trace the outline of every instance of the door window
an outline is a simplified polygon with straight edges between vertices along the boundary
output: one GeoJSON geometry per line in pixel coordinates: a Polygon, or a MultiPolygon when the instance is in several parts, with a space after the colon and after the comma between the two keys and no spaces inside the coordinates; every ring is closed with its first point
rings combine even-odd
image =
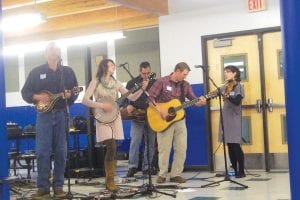
{"type": "MultiPolygon", "coordinates": [[[[224,69],[226,66],[233,65],[239,68],[240,72],[241,72],[240,76],[242,81],[248,80],[247,79],[247,61],[246,63],[247,54],[244,54],[240,55],[230,55],[222,56],[222,65],[224,69]]],[[[224,76],[223,79],[224,81],[224,76]]]]}

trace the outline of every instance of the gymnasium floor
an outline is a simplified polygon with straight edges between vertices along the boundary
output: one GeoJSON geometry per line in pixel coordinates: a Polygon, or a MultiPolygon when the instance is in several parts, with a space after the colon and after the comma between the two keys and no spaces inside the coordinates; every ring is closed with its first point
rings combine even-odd
{"type": "MultiPolygon", "coordinates": [[[[147,176],[143,176],[141,172],[137,173],[134,179],[128,179],[120,178],[125,176],[127,171],[127,161],[118,161],[118,165],[117,180],[122,189],[116,196],[105,192],[104,178],[94,178],[90,179],[86,178],[82,178],[78,179],[74,178],[70,179],[70,189],[73,199],[121,199],[147,199],[152,198],[156,199],[205,200],[290,200],[289,183],[289,175],[287,171],[276,171],[268,173],[261,171],[246,171],[246,177],[239,179],[232,178],[230,179],[236,182],[248,186],[247,190],[235,183],[230,181],[226,181],[206,187],[203,186],[210,183],[224,180],[224,177],[216,177],[214,173],[199,171],[189,171],[183,173],[184,178],[189,179],[186,183],[178,185],[167,182],[165,184],[157,185],[155,181],[157,176],[152,176],[153,187],[161,192],[165,192],[176,196],[176,198],[160,193],[152,192],[152,195],[147,194],[149,190],[149,180],[147,176]],[[137,191],[143,192],[141,194],[133,194],[137,191]],[[139,187],[146,183],[146,187],[139,187]]],[[[30,195],[36,190],[35,185],[36,172],[31,172],[31,180],[21,179],[21,177],[26,177],[28,171],[24,170],[18,170],[17,174],[19,178],[12,183],[11,199],[30,199],[30,195]]],[[[68,191],[68,180],[65,179],[64,191],[68,191]]]]}

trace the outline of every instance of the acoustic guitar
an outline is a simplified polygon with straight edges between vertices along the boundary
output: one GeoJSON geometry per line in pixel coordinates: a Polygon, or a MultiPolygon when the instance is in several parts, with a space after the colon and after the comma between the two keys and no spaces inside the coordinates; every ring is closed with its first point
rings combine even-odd
{"type": "MultiPolygon", "coordinates": [[[[109,112],[107,112],[100,108],[95,108],[94,111],[94,116],[97,121],[101,123],[107,124],[113,122],[118,117],[120,109],[119,106],[130,94],[135,92],[142,87],[142,82],[137,84],[127,92],[115,101],[111,98],[112,97],[106,96],[100,97],[97,101],[97,102],[104,103],[108,103],[112,104],[113,109],[109,112]]],[[[150,80],[155,78],[156,74],[155,73],[151,73],[148,77],[150,80]]]]}
{"type": "MultiPolygon", "coordinates": [[[[38,93],[39,94],[44,94],[48,95],[48,96],[50,100],[49,102],[37,101],[34,103],[36,111],[40,113],[46,113],[52,111],[53,108],[56,102],[61,98],[62,98],[63,94],[63,93],[54,94],[46,90],[43,90],[38,93]]],[[[75,88],[71,89],[71,93],[75,95],[79,94],[82,90],[83,92],[83,87],[73,87],[75,88]]]]}
{"type": "Polygon", "coordinates": [[[146,116],[146,111],[143,109],[135,109],[131,112],[133,113],[128,113],[127,109],[125,108],[124,108],[120,109],[120,111],[122,120],[131,120],[144,121],[146,116]]]}
{"type": "MultiPolygon", "coordinates": [[[[188,101],[182,104],[179,99],[174,99],[168,102],[164,103],[156,103],[156,106],[150,105],[148,107],[146,112],[147,116],[148,123],[151,129],[155,132],[162,132],[166,130],[174,123],[181,120],[185,117],[185,113],[184,108],[186,108],[195,104],[198,102],[199,98],[197,98],[190,101],[188,101]],[[167,110],[168,111],[168,115],[166,119],[162,119],[158,110],[157,107],[158,104],[159,107],[167,110]]],[[[210,99],[214,98],[218,96],[218,92],[214,91],[204,96],[206,99],[210,99]]]]}

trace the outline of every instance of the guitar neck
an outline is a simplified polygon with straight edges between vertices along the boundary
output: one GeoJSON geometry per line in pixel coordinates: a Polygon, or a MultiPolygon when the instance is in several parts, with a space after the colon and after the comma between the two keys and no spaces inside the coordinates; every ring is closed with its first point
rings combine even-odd
{"type": "Polygon", "coordinates": [[[193,105],[198,102],[199,98],[196,98],[196,99],[186,102],[181,105],[174,108],[175,110],[176,111],[186,108],[193,105]]]}
{"type": "Polygon", "coordinates": [[[53,94],[51,98],[53,99],[57,99],[63,96],[63,93],[59,93],[57,94],[53,94]]]}
{"type": "Polygon", "coordinates": [[[121,96],[121,97],[117,99],[117,101],[119,104],[125,100],[129,95],[133,93],[141,87],[141,83],[140,83],[138,84],[137,84],[127,92],[121,96]]]}
{"type": "MultiPolygon", "coordinates": [[[[71,94],[77,94],[83,90],[83,88],[81,87],[75,87],[69,91],[71,91],[71,94]]],[[[63,97],[64,93],[62,91],[61,93],[53,94],[52,94],[51,98],[53,99],[57,99],[63,97]]]]}

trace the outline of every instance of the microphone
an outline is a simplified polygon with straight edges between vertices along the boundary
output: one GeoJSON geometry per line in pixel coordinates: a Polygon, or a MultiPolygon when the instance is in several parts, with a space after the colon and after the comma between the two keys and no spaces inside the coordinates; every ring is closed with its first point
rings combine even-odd
{"type": "Polygon", "coordinates": [[[124,63],[119,65],[118,67],[120,68],[121,67],[126,67],[124,66],[129,64],[126,62],[124,63]]]}
{"type": "Polygon", "coordinates": [[[57,59],[58,63],[57,61],[57,66],[59,69],[62,65],[62,61],[63,61],[60,55],[56,57],[58,58],[57,59]]]}

